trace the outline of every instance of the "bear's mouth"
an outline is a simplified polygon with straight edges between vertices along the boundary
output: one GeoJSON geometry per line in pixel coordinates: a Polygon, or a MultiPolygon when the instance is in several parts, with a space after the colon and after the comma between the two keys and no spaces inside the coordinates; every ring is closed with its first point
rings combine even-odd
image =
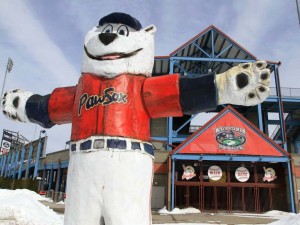
{"type": "Polygon", "coordinates": [[[142,48],[136,50],[130,53],[114,53],[103,55],[99,55],[95,56],[89,53],[85,45],[84,47],[85,53],[86,53],[88,57],[92,59],[101,61],[102,60],[115,60],[123,58],[127,58],[137,54],[138,52],[142,50],[142,48]]]}

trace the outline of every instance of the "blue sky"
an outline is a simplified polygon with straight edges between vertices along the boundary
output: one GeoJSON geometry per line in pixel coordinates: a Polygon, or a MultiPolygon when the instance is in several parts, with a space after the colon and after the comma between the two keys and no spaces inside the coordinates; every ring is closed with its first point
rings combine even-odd
{"type": "MultiPolygon", "coordinates": [[[[51,93],[54,88],[75,85],[80,75],[83,41],[86,32],[96,25],[101,17],[116,11],[128,13],[140,20],[143,27],[152,24],[156,25],[157,31],[155,39],[156,55],[167,55],[210,25],[214,25],[254,55],[259,59],[282,62],[280,69],[280,79],[282,87],[300,88],[299,82],[300,46],[300,30],[295,1],[277,0],[224,0],[152,0],[148,1],[136,0],[111,1],[91,0],[53,0],[49,1],[29,0],[0,0],[0,82],[2,86],[8,56],[14,60],[14,66],[6,81],[5,91],[18,88],[28,90],[42,95],[51,93]]],[[[46,131],[49,137],[48,148],[49,152],[63,149],[70,135],[70,125],[64,125],[54,127],[46,131]]],[[[30,140],[38,138],[39,132],[42,128],[33,124],[16,123],[8,120],[0,114],[0,132],[4,129],[19,131],[30,140]]]]}

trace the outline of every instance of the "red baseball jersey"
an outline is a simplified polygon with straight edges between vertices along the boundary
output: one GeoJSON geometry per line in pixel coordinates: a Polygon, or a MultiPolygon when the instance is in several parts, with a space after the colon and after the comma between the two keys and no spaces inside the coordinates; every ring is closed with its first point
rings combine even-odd
{"type": "Polygon", "coordinates": [[[51,121],[57,124],[62,124],[72,122],[72,129],[71,140],[80,140],[94,135],[111,136],[127,137],[146,141],[150,141],[150,118],[155,118],[173,116],[183,116],[179,98],[179,74],[147,78],[141,75],[124,74],[111,79],[105,78],[90,74],[84,74],[80,77],[77,87],[70,87],[58,88],[53,91],[49,99],[48,110],[51,121]]]}

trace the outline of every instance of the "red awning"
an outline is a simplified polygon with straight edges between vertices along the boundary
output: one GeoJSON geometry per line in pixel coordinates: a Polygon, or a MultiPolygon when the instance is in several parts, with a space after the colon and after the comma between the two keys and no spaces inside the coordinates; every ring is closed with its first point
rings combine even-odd
{"type": "Polygon", "coordinates": [[[239,155],[280,156],[288,156],[288,153],[262,132],[235,110],[232,107],[228,106],[200,129],[174,149],[170,154],[214,154],[239,155]]]}

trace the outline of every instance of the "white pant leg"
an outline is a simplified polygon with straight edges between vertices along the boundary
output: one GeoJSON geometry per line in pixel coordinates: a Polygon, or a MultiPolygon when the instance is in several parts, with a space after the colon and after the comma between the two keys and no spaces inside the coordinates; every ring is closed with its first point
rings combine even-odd
{"type": "Polygon", "coordinates": [[[112,152],[112,164],[107,168],[107,172],[105,178],[103,195],[104,205],[103,212],[105,220],[105,225],[152,225],[151,212],[151,195],[153,172],[153,159],[148,155],[135,151],[127,151],[123,152],[112,152]]]}
{"type": "Polygon", "coordinates": [[[67,193],[65,211],[64,221],[64,225],[99,225],[102,214],[101,209],[102,199],[101,195],[103,184],[103,175],[101,174],[101,170],[99,170],[99,164],[101,165],[104,160],[101,152],[93,152],[87,153],[79,152],[75,152],[70,154],[70,160],[68,169],[67,182],[67,193]]]}
{"type": "Polygon", "coordinates": [[[64,225],[99,225],[102,217],[104,217],[105,225],[151,225],[151,205],[150,201],[151,197],[152,178],[153,170],[153,159],[148,155],[135,151],[99,151],[95,152],[81,152],[71,153],[68,171],[67,186],[67,193],[64,225]]]}

